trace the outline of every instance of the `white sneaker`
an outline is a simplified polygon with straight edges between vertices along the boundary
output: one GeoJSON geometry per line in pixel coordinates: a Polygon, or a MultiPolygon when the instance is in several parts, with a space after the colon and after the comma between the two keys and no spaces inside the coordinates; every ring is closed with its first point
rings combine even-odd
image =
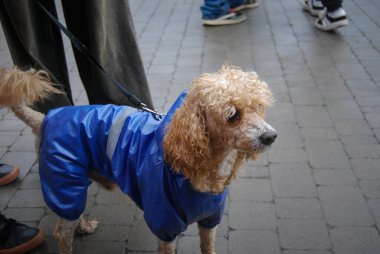
{"type": "Polygon", "coordinates": [[[345,10],[341,7],[340,8],[333,12],[323,12],[320,16],[315,22],[315,26],[319,29],[323,31],[330,31],[335,29],[339,27],[346,26],[348,25],[348,21],[345,10]]]}
{"type": "Polygon", "coordinates": [[[215,19],[202,19],[202,24],[204,25],[211,26],[230,25],[237,24],[242,22],[246,20],[247,18],[246,16],[241,14],[235,13],[229,13],[215,19]]]}
{"type": "Polygon", "coordinates": [[[308,12],[313,16],[318,16],[323,12],[325,8],[320,0],[303,0],[302,2],[303,6],[303,10],[308,12]]]}

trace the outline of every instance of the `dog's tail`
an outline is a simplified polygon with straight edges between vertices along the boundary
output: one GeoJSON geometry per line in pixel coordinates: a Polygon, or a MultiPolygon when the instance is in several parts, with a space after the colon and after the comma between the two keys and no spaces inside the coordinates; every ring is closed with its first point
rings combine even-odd
{"type": "Polygon", "coordinates": [[[8,69],[4,68],[0,69],[0,106],[10,108],[17,116],[19,118],[32,128],[35,133],[39,133],[42,121],[43,121],[44,115],[28,107],[27,105],[31,105],[36,102],[48,97],[49,94],[54,93],[63,93],[52,86],[48,74],[44,71],[38,71],[34,69],[30,69],[27,71],[22,71],[16,68],[8,69]]]}

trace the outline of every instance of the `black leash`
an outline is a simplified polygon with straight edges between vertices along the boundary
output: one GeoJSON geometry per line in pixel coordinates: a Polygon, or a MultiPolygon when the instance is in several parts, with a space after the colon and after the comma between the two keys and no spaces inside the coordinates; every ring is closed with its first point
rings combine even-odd
{"type": "Polygon", "coordinates": [[[71,41],[75,48],[77,48],[83,55],[87,57],[89,61],[93,64],[104,74],[106,78],[114,84],[128,99],[139,111],[143,111],[151,113],[156,120],[162,120],[165,115],[159,113],[155,110],[148,108],[146,104],[142,103],[137,97],[130,93],[118,82],[111,77],[96,60],[91,54],[85,45],[69,31],[66,27],[61,24],[57,18],[53,15],[38,1],[37,2],[38,4],[48,16],[71,41]]]}

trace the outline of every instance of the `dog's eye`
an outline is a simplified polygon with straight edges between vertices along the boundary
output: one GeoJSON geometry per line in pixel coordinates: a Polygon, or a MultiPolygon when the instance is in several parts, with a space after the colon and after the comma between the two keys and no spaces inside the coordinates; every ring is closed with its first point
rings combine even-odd
{"type": "Polygon", "coordinates": [[[264,106],[262,104],[258,104],[257,107],[257,111],[261,113],[264,112],[264,106]]]}
{"type": "Polygon", "coordinates": [[[228,116],[227,117],[227,122],[233,122],[239,119],[240,119],[240,113],[237,109],[235,110],[230,112],[228,116]]]}

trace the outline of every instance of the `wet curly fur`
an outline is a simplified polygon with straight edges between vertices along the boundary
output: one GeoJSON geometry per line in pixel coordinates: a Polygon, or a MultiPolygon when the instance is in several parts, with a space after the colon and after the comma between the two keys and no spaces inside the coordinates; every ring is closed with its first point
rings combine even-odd
{"type": "MultiPolygon", "coordinates": [[[[218,72],[204,74],[194,80],[191,88],[188,92],[183,104],[176,112],[166,131],[163,145],[164,149],[165,161],[170,164],[175,172],[184,174],[198,191],[202,192],[221,193],[236,176],[239,169],[247,159],[255,159],[257,155],[265,150],[276,138],[276,132],[264,119],[264,109],[272,104],[273,98],[267,84],[259,79],[258,75],[254,72],[245,72],[238,68],[225,65],[218,72]]],[[[31,127],[36,135],[40,137],[40,127],[45,115],[31,109],[27,106],[45,98],[51,93],[62,92],[51,86],[50,81],[46,72],[31,69],[25,72],[16,68],[11,70],[5,69],[0,70],[0,106],[11,108],[18,117],[31,127]]],[[[82,218],[76,221],[58,220],[54,234],[60,244],[60,253],[72,253],[72,243],[75,228],[79,227],[82,233],[90,233],[98,226],[96,221],[85,222],[82,218]]],[[[209,229],[199,227],[202,253],[215,253],[215,228],[209,229]]],[[[175,253],[175,242],[168,243],[159,240],[159,249],[161,253],[175,253]]],[[[89,177],[101,182],[108,190],[113,186],[108,181],[103,181],[102,177],[90,173],[89,177]]]]}

